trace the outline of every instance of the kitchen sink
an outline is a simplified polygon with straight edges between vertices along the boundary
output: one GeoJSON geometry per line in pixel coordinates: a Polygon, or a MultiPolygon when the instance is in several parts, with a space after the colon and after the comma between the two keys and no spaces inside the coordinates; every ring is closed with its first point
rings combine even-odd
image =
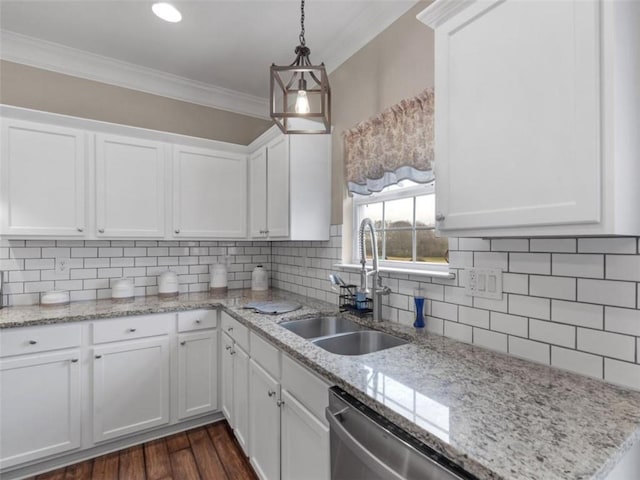
{"type": "Polygon", "coordinates": [[[284,328],[306,339],[316,339],[349,332],[357,332],[365,328],[354,322],[347,319],[333,316],[324,316],[295,320],[287,321],[279,324],[284,328]]]}
{"type": "Polygon", "coordinates": [[[312,343],[332,353],[343,355],[361,355],[378,351],[402,345],[409,343],[403,339],[382,332],[369,330],[365,330],[326,338],[317,339],[312,341],[312,343]]]}

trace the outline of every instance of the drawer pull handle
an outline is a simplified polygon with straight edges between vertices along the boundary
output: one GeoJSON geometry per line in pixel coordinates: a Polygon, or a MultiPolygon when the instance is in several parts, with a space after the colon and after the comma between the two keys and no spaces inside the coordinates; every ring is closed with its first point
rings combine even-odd
{"type": "Polygon", "coordinates": [[[276,392],[272,390],[268,390],[268,392],[267,392],[269,397],[271,397],[275,395],[276,393],[276,392]]]}
{"type": "Polygon", "coordinates": [[[81,227],[77,227],[77,231],[79,232],[83,232],[84,229],[81,227]]]}
{"type": "Polygon", "coordinates": [[[95,359],[99,359],[102,358],[102,355],[95,355],[95,359]]]}
{"type": "Polygon", "coordinates": [[[33,340],[29,340],[29,342],[27,342],[31,345],[33,345],[37,344],[37,341],[33,340]]]}
{"type": "Polygon", "coordinates": [[[79,360],[80,359],[74,358],[72,360],[71,358],[71,363],[77,363],[79,360]]]}
{"type": "Polygon", "coordinates": [[[232,355],[236,354],[236,351],[235,350],[231,350],[230,355],[232,355]]]}
{"type": "Polygon", "coordinates": [[[201,322],[201,320],[196,320],[195,322],[196,324],[200,324],[201,322]]]}
{"type": "Polygon", "coordinates": [[[232,347],[228,345],[225,347],[225,350],[231,350],[232,347]]]}
{"type": "Polygon", "coordinates": [[[101,234],[103,234],[105,231],[105,229],[103,228],[101,228],[97,231],[101,234]]]}
{"type": "Polygon", "coordinates": [[[227,330],[228,332],[232,332],[233,331],[233,327],[228,327],[227,330]]]}
{"type": "Polygon", "coordinates": [[[182,346],[186,345],[186,341],[181,341],[180,344],[182,346]]]}
{"type": "Polygon", "coordinates": [[[277,406],[280,407],[282,407],[284,404],[285,403],[284,400],[279,399],[277,402],[277,406]]]}
{"type": "Polygon", "coordinates": [[[179,231],[181,230],[178,229],[174,230],[174,232],[175,234],[179,234],[181,232],[179,231]]]}
{"type": "Polygon", "coordinates": [[[132,332],[136,332],[136,328],[131,328],[130,327],[129,332],[134,333],[132,332]]]}

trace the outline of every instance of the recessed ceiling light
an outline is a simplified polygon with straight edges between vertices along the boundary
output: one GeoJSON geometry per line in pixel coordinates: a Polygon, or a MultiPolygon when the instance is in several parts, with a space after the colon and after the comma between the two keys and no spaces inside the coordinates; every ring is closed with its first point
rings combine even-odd
{"type": "Polygon", "coordinates": [[[180,12],[177,8],[172,5],[168,3],[160,2],[152,5],[152,10],[155,15],[164,20],[168,22],[175,23],[182,21],[182,16],[180,12]]]}

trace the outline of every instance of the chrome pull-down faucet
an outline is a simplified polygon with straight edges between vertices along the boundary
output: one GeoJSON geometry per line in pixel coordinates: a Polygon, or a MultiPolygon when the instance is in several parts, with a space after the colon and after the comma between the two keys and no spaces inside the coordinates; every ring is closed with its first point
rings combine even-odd
{"type": "Polygon", "coordinates": [[[379,274],[379,262],[377,244],[376,232],[372,219],[366,218],[361,221],[358,234],[359,244],[361,269],[360,278],[360,291],[366,293],[370,293],[373,303],[373,320],[377,322],[382,321],[382,295],[388,295],[391,290],[387,287],[382,285],[382,280],[379,274]],[[373,267],[371,271],[367,272],[366,267],[365,229],[365,228],[369,228],[370,232],[372,253],[373,255],[373,267]],[[368,288],[368,276],[373,276],[371,289],[368,288]]]}

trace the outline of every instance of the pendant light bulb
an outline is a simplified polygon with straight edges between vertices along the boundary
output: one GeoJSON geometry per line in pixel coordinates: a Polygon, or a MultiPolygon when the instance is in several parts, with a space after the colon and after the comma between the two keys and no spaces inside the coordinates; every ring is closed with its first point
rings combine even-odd
{"type": "Polygon", "coordinates": [[[310,107],[306,90],[299,90],[297,96],[295,107],[295,112],[299,114],[305,114],[310,112],[310,107]]]}

